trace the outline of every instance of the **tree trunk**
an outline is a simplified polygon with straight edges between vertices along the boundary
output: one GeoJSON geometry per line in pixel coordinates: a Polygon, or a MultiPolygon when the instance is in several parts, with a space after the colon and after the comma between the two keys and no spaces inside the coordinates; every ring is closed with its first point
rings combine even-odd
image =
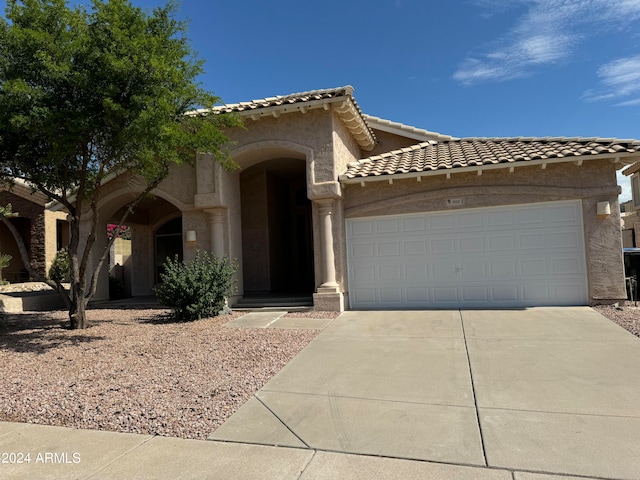
{"type": "Polygon", "coordinates": [[[69,310],[69,315],[70,323],[69,328],[73,330],[78,329],[86,329],[88,325],[86,315],[86,305],[87,303],[84,297],[84,288],[80,288],[79,284],[71,284],[71,302],[69,310]]]}

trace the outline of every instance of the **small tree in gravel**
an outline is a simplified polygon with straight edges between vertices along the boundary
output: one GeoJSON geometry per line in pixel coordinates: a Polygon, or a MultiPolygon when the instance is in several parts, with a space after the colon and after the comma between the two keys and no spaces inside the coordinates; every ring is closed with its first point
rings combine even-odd
{"type": "Polygon", "coordinates": [[[156,295],[160,303],[171,308],[175,317],[179,320],[187,321],[216,316],[225,309],[225,302],[228,297],[235,293],[235,286],[234,275],[238,267],[225,257],[220,259],[206,252],[198,251],[194,259],[187,262],[180,262],[177,256],[173,259],[167,257],[164,267],[164,272],[160,274],[161,285],[155,288],[156,295]]]}

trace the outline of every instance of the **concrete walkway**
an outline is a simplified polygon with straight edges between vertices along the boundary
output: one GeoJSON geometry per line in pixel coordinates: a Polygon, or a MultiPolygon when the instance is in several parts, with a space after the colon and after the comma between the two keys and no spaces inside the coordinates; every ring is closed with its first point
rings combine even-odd
{"type": "MultiPolygon", "coordinates": [[[[565,480],[573,478],[640,479],[640,340],[587,308],[540,308],[516,311],[347,312],[333,322],[259,392],[211,436],[212,442],[0,422],[0,479],[48,478],[295,479],[436,479],[565,480]]],[[[271,319],[253,317],[243,323],[276,326],[271,319]]]]}

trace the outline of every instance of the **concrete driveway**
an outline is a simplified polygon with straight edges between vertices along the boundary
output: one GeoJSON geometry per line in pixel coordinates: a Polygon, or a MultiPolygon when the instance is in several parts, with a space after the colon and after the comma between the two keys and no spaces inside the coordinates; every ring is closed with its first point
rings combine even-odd
{"type": "Polygon", "coordinates": [[[544,479],[546,474],[576,475],[601,478],[640,479],[640,340],[587,307],[484,311],[460,311],[344,312],[232,417],[211,436],[211,440],[285,446],[322,451],[372,455],[512,471],[515,478],[544,479]]]}

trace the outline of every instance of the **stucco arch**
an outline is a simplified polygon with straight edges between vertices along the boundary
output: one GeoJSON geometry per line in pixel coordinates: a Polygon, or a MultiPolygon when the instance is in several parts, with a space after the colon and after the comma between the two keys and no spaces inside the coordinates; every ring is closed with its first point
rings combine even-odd
{"type": "Polygon", "coordinates": [[[245,144],[231,150],[231,155],[240,167],[240,171],[244,170],[252,166],[274,158],[288,158],[306,160],[306,168],[307,186],[309,190],[316,184],[315,179],[315,168],[314,151],[311,147],[293,142],[282,140],[269,140],[267,141],[258,141],[245,144]]]}
{"type": "MultiPolygon", "coordinates": [[[[98,212],[108,218],[124,205],[133,200],[145,190],[142,185],[124,185],[104,195],[98,203],[98,212]],[[126,198],[128,201],[121,201],[126,198]]],[[[150,194],[166,201],[182,212],[187,208],[187,205],[169,193],[161,189],[157,188],[150,192],[150,194]]]]}

